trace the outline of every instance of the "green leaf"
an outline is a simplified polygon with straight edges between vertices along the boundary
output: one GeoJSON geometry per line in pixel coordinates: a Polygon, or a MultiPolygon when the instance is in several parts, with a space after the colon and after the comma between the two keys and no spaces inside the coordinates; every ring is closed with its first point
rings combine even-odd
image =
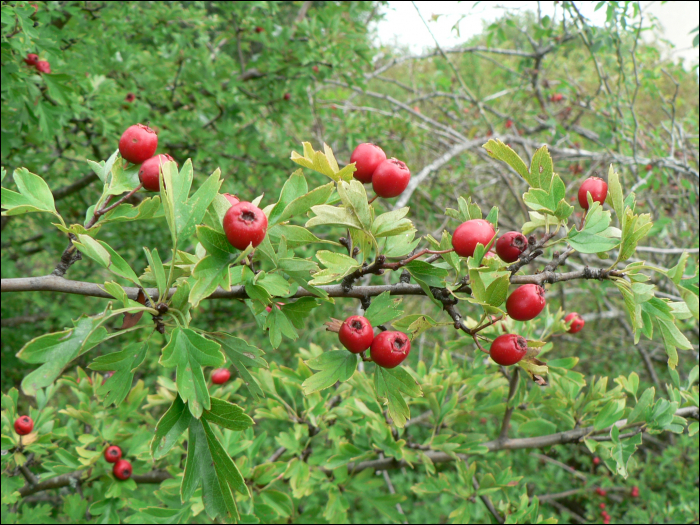
{"type": "Polygon", "coordinates": [[[98,225],[103,225],[109,223],[129,222],[139,220],[144,220],[163,217],[163,210],[161,206],[160,195],[153,197],[149,197],[140,202],[137,207],[130,204],[121,204],[104,215],[100,219],[98,225]]]}
{"type": "Polygon", "coordinates": [[[302,330],[306,326],[306,322],[312,310],[318,306],[318,303],[316,299],[309,297],[302,297],[294,302],[283,305],[281,308],[286,317],[291,321],[295,328],[302,330]]]}
{"type": "Polygon", "coordinates": [[[367,196],[365,189],[362,183],[356,180],[353,180],[349,182],[339,181],[337,187],[338,194],[342,202],[346,209],[351,211],[357,219],[363,230],[369,230],[371,225],[371,214],[367,196]]]}
{"type": "Polygon", "coordinates": [[[193,307],[197,307],[202,300],[208,297],[220,286],[226,289],[230,289],[229,275],[229,260],[218,257],[214,255],[207,255],[196,264],[189,279],[190,288],[189,301],[193,307]]]}
{"type": "Polygon", "coordinates": [[[375,389],[377,396],[388,408],[388,412],[394,423],[398,428],[403,428],[410,417],[410,410],[406,402],[403,397],[404,394],[410,397],[422,397],[423,394],[420,386],[413,378],[410,374],[400,367],[391,369],[387,369],[377,366],[375,369],[375,389]]]}
{"type": "Polygon", "coordinates": [[[141,285],[137,275],[124,259],[105,242],[96,240],[87,235],[77,235],[77,241],[73,239],[73,244],[84,254],[105,268],[109,269],[113,273],[130,281],[139,286],[141,285]]]}
{"type": "Polygon", "coordinates": [[[176,380],[178,391],[184,402],[188,403],[190,411],[195,418],[200,418],[204,409],[210,409],[210,398],[202,367],[218,367],[222,365],[224,360],[220,345],[187,328],[176,327],[172,332],[168,343],[163,349],[160,364],[168,368],[176,367],[176,380]]]}
{"type": "Polygon", "coordinates": [[[98,357],[89,365],[89,369],[100,371],[114,371],[114,374],[98,387],[97,392],[98,396],[104,396],[103,403],[107,406],[113,403],[118,406],[122,403],[130,391],[135,371],[144,360],[148,347],[148,342],[136,342],[126,346],[123,350],[98,357]]]}
{"type": "Polygon", "coordinates": [[[46,182],[39,176],[29,172],[26,168],[19,168],[13,172],[13,178],[17,186],[19,193],[3,188],[1,191],[1,207],[3,208],[2,215],[7,216],[17,215],[34,212],[48,212],[60,217],[55,208],[54,198],[46,182]]]}
{"type": "Polygon", "coordinates": [[[22,390],[26,395],[35,396],[38,390],[51,385],[72,360],[91,349],[108,337],[108,332],[101,325],[108,317],[111,310],[109,306],[102,314],[92,317],[83,316],[76,321],[73,321],[74,327],[64,331],[44,335],[30,341],[18,352],[17,357],[26,362],[34,364],[43,363],[39,368],[26,375],[22,381],[22,390]]]}
{"type": "Polygon", "coordinates": [[[251,427],[254,423],[253,419],[248,416],[241,407],[227,401],[215,398],[211,398],[211,409],[203,411],[202,419],[233,431],[242,431],[251,427]]]}
{"type": "Polygon", "coordinates": [[[313,207],[326,203],[336,187],[334,183],[328,183],[328,184],[318,187],[307,193],[295,199],[286,206],[280,216],[276,218],[276,223],[289,220],[290,218],[307,214],[313,207]]]}
{"type": "Polygon", "coordinates": [[[619,244],[618,238],[620,234],[619,230],[609,227],[611,220],[611,215],[609,211],[604,211],[599,203],[593,203],[590,207],[586,216],[584,228],[580,231],[573,227],[569,232],[568,241],[573,248],[581,253],[596,253],[607,252],[619,244]]]}
{"type": "Polygon", "coordinates": [[[298,337],[298,333],[283,311],[277,308],[272,308],[265,320],[264,328],[268,329],[270,341],[273,348],[278,348],[281,342],[282,335],[283,335],[295,341],[298,337]]]}
{"type": "Polygon", "coordinates": [[[531,187],[544,189],[548,191],[551,187],[554,173],[553,170],[553,163],[546,145],[542,145],[534,154],[531,161],[531,165],[529,170],[531,178],[529,182],[531,187]]]}
{"type": "Polygon", "coordinates": [[[371,232],[375,238],[389,237],[410,231],[415,231],[415,227],[411,221],[405,217],[410,209],[407,207],[406,207],[379,215],[372,223],[371,232]]]}
{"type": "Polygon", "coordinates": [[[498,139],[490,139],[487,143],[482,146],[492,158],[503,161],[510,166],[532,187],[540,187],[533,183],[526,165],[515,151],[498,139]]]}
{"type": "Polygon", "coordinates": [[[325,284],[339,280],[353,272],[356,269],[360,267],[360,263],[353,258],[340,253],[323,250],[316,252],[316,257],[325,269],[315,273],[313,280],[309,282],[313,285],[318,285],[325,284]]]}
{"type": "Polygon", "coordinates": [[[306,362],[307,365],[314,370],[321,371],[308,378],[302,384],[302,392],[307,396],[313,393],[330,387],[339,381],[344,382],[351,378],[356,369],[358,358],[356,354],[350,353],[344,350],[325,352],[318,357],[306,362]]]}
{"type": "Polygon", "coordinates": [[[357,217],[352,211],[344,207],[338,207],[324,204],[313,206],[311,209],[316,216],[308,220],[304,227],[309,228],[324,225],[337,226],[361,230],[362,226],[357,217]]]}
{"type": "Polygon", "coordinates": [[[435,265],[418,260],[414,260],[407,264],[405,267],[411,275],[413,277],[417,280],[422,282],[431,287],[445,287],[445,279],[448,275],[448,271],[446,269],[435,266],[435,265]]]}
{"type": "Polygon", "coordinates": [[[625,399],[610,399],[594,420],[594,427],[596,430],[600,430],[610,426],[617,421],[622,418],[626,402],[625,399]]]}
{"type": "Polygon", "coordinates": [[[349,182],[355,170],[354,164],[347,166],[340,170],[332,151],[325,143],[324,146],[324,152],[315,151],[309,142],[302,143],[304,150],[303,156],[295,152],[291,153],[291,160],[296,163],[325,175],[335,181],[345,180],[349,182]]]}
{"type": "Polygon", "coordinates": [[[301,168],[293,173],[285,182],[280,193],[279,200],[269,212],[268,223],[270,226],[278,223],[285,209],[292,201],[304,195],[308,192],[308,185],[301,168]]]}
{"type": "Polygon", "coordinates": [[[190,425],[192,417],[186,405],[182,400],[178,394],[170,407],[158,422],[151,444],[151,453],[154,460],[162,459],[172,448],[176,443],[179,437],[190,425]]]}
{"type": "Polygon", "coordinates": [[[627,419],[630,424],[645,419],[648,408],[654,400],[655,392],[655,387],[648,387],[640,397],[635,407],[629,415],[627,419]]]}
{"type": "Polygon", "coordinates": [[[616,472],[624,478],[628,477],[628,464],[631,457],[642,442],[642,437],[640,433],[623,440],[620,439],[620,429],[615,425],[610,431],[612,446],[610,450],[612,459],[616,462],[616,472]]]}
{"type": "Polygon", "coordinates": [[[366,317],[373,326],[378,326],[386,323],[403,315],[402,298],[392,298],[389,291],[387,291],[374,298],[369,307],[365,312],[364,317],[366,317]]]}
{"type": "Polygon", "coordinates": [[[263,392],[255,378],[248,369],[251,368],[268,368],[268,364],[261,356],[265,354],[260,348],[250,345],[247,341],[224,332],[209,333],[209,337],[219,343],[227,359],[235,367],[251,394],[256,398],[260,398],[265,397],[263,392]]]}

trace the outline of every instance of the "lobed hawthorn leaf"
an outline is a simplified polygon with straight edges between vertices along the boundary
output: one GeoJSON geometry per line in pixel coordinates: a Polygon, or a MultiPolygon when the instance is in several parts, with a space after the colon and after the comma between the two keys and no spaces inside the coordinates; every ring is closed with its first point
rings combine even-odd
{"type": "Polygon", "coordinates": [[[616,462],[616,472],[624,478],[628,478],[628,467],[630,459],[637,449],[642,443],[642,438],[641,434],[637,434],[629,438],[620,439],[620,430],[617,426],[613,426],[610,433],[612,446],[610,450],[612,459],[616,462]]]}
{"type": "Polygon", "coordinates": [[[324,143],[324,152],[315,151],[309,142],[302,142],[304,155],[299,155],[297,152],[293,151],[290,158],[294,162],[300,165],[308,168],[327,176],[337,182],[343,180],[347,181],[351,180],[355,169],[354,163],[340,169],[331,149],[324,143]]]}
{"type": "Polygon", "coordinates": [[[339,181],[337,185],[338,194],[345,208],[353,213],[363,230],[369,231],[372,223],[372,215],[364,185],[355,179],[349,182],[339,181]]]}
{"type": "Polygon", "coordinates": [[[492,158],[503,161],[511,167],[518,174],[532,187],[541,187],[534,184],[529,171],[526,165],[517,153],[499,139],[490,139],[487,143],[482,146],[492,158]]]}
{"type": "Polygon", "coordinates": [[[342,350],[336,351],[324,352],[319,356],[306,362],[307,366],[319,372],[304,380],[302,384],[302,391],[306,396],[332,386],[339,381],[344,382],[350,379],[356,370],[358,359],[358,355],[342,350]]]}
{"type": "Polygon", "coordinates": [[[253,419],[248,416],[241,407],[227,401],[211,397],[211,409],[203,411],[202,419],[227,429],[235,431],[242,431],[251,427],[254,423],[253,419]]]}
{"type": "Polygon", "coordinates": [[[148,341],[143,342],[137,342],[127,345],[123,350],[98,357],[89,365],[90,369],[98,371],[111,371],[115,373],[97,388],[97,395],[103,397],[102,401],[106,407],[112,404],[116,406],[121,404],[130,392],[134,374],[145,358],[148,347],[148,341]]]}
{"type": "Polygon", "coordinates": [[[147,258],[151,271],[155,277],[159,294],[164,296],[167,292],[167,279],[164,267],[161,259],[157,250],[155,248],[152,253],[145,245],[143,248],[147,258]]]}
{"type": "Polygon", "coordinates": [[[379,400],[383,402],[388,408],[389,415],[397,427],[403,428],[410,417],[410,410],[406,402],[403,397],[404,394],[410,397],[423,397],[422,389],[412,376],[401,367],[390,369],[385,369],[378,366],[375,369],[375,379],[374,383],[376,394],[379,400]]]}
{"type": "Polygon", "coordinates": [[[274,243],[279,243],[283,237],[289,249],[314,243],[320,243],[331,244],[337,246],[342,246],[334,241],[319,238],[304,227],[295,225],[276,225],[268,231],[268,236],[274,243]]]}
{"type": "Polygon", "coordinates": [[[221,348],[229,362],[235,367],[249,391],[256,398],[260,398],[265,397],[263,391],[255,378],[248,369],[251,368],[259,368],[268,369],[268,363],[261,357],[265,354],[262,350],[250,344],[245,340],[224,332],[215,332],[207,335],[213,340],[220,344],[221,348]]]}
{"type": "Polygon", "coordinates": [[[572,228],[569,232],[567,239],[569,243],[573,248],[581,253],[600,253],[609,251],[620,243],[619,239],[620,233],[618,229],[610,227],[611,215],[609,211],[604,211],[598,202],[590,201],[588,211],[583,229],[579,230],[572,228]]]}
{"type": "Polygon", "coordinates": [[[324,204],[322,205],[311,206],[311,210],[316,216],[308,220],[305,225],[306,228],[323,225],[336,226],[361,230],[362,226],[357,217],[352,211],[342,207],[338,207],[324,204]]]}
{"type": "Polygon", "coordinates": [[[177,394],[170,407],[157,423],[154,435],[150,445],[152,458],[156,460],[163,458],[172,448],[176,443],[181,434],[188,429],[193,418],[180,396],[177,394]]]}
{"type": "Polygon", "coordinates": [[[3,209],[2,216],[10,216],[36,212],[48,212],[60,217],[55,207],[53,195],[47,184],[41,177],[30,172],[25,168],[18,168],[13,173],[13,179],[18,187],[19,192],[12,191],[3,187],[1,191],[1,206],[3,209]]]}
{"type": "Polygon", "coordinates": [[[377,326],[382,325],[399,317],[403,314],[402,298],[392,298],[390,292],[386,291],[373,299],[369,307],[364,313],[364,317],[368,319],[372,326],[377,326]]]}
{"type": "Polygon", "coordinates": [[[375,218],[372,223],[371,230],[372,235],[377,239],[384,237],[388,237],[409,231],[415,231],[415,227],[410,220],[405,218],[409,210],[408,206],[382,214],[375,218]]]}
{"type": "Polygon", "coordinates": [[[269,329],[269,338],[273,348],[278,348],[281,343],[282,335],[294,340],[298,339],[298,334],[292,323],[281,309],[277,308],[272,308],[265,319],[264,328],[269,329]]]}
{"type": "Polygon", "coordinates": [[[309,284],[316,285],[325,284],[339,280],[353,272],[356,269],[360,267],[360,263],[352,257],[339,253],[325,250],[321,250],[316,253],[316,257],[325,268],[313,274],[313,279],[309,284]]]}
{"type": "Polygon", "coordinates": [[[78,235],[76,240],[72,241],[75,246],[85,255],[113,273],[130,281],[140,287],[141,284],[137,275],[125,260],[104,241],[98,241],[87,235],[78,235]]]}
{"type": "Polygon", "coordinates": [[[220,367],[224,362],[224,356],[221,351],[221,346],[188,328],[177,327],[171,332],[169,341],[163,349],[159,363],[167,368],[176,368],[176,381],[179,394],[188,405],[190,411],[195,418],[200,418],[204,409],[210,409],[210,398],[202,367],[220,367]]]}
{"type": "Polygon", "coordinates": [[[279,198],[276,204],[269,206],[266,210],[268,217],[268,224],[271,226],[278,223],[286,207],[294,200],[304,195],[308,192],[308,185],[301,169],[298,169],[290,175],[283,185],[279,198]]]}

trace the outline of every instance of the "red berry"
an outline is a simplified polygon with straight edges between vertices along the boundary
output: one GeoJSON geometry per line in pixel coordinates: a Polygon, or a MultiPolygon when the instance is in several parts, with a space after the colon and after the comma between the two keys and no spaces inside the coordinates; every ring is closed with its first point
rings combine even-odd
{"type": "Polygon", "coordinates": [[[510,119],[508,119],[505,124],[505,126],[508,130],[509,129],[513,126],[513,121],[510,119]]]}
{"type": "Polygon", "coordinates": [[[506,309],[510,317],[519,321],[528,321],[538,316],[544,308],[546,303],[545,296],[545,290],[541,286],[534,284],[527,284],[517,288],[508,298],[506,302],[506,309]]]}
{"type": "Polygon", "coordinates": [[[222,368],[217,368],[212,373],[212,382],[215,384],[223,384],[227,382],[230,378],[231,374],[229,370],[222,368]]]}
{"type": "Polygon", "coordinates": [[[604,497],[607,495],[607,492],[603,489],[599,487],[598,486],[595,490],[595,491],[599,496],[604,497]]]}
{"type": "Polygon", "coordinates": [[[598,465],[599,465],[601,461],[599,457],[594,457],[593,460],[593,464],[597,466],[598,465]]]}
{"type": "Polygon", "coordinates": [[[572,334],[577,333],[583,329],[585,322],[581,316],[577,312],[572,312],[565,317],[564,321],[569,327],[567,332],[572,334]]]}
{"type": "Polygon", "coordinates": [[[36,65],[38,61],[38,55],[33,53],[29,53],[24,60],[25,64],[29,65],[30,66],[36,66],[36,65]]]}
{"type": "Polygon", "coordinates": [[[526,237],[518,231],[512,231],[505,234],[499,238],[495,245],[498,256],[505,262],[510,263],[515,262],[528,247],[528,242],[526,237]]]}
{"type": "Polygon", "coordinates": [[[488,245],[495,235],[494,227],[488,221],[481,219],[473,219],[463,223],[456,229],[452,238],[452,245],[456,253],[462,257],[470,257],[474,254],[477,244],[488,245]]]}
{"type": "Polygon", "coordinates": [[[489,129],[486,133],[486,136],[489,137],[493,135],[493,132],[490,130],[489,129]]]}
{"type": "Polygon", "coordinates": [[[479,423],[482,424],[486,424],[487,422],[487,418],[483,417],[481,419],[480,417],[479,423]]]}
{"type": "Polygon", "coordinates": [[[405,333],[393,331],[384,331],[377,335],[372,342],[370,350],[370,355],[373,361],[379,366],[385,368],[393,368],[399,365],[409,354],[411,347],[410,341],[405,333]]]}
{"type": "Polygon", "coordinates": [[[374,172],[381,163],[387,159],[385,152],[377,145],[370,143],[362,143],[357,146],[350,157],[350,163],[355,163],[356,170],[354,173],[354,178],[366,184],[372,182],[372,177],[374,172]]]}
{"type": "Polygon", "coordinates": [[[41,73],[50,74],[51,72],[50,64],[48,61],[42,60],[38,60],[40,61],[37,61],[35,66],[37,70],[41,73]]]}
{"type": "Polygon", "coordinates": [[[587,193],[590,193],[594,202],[598,202],[602,205],[605,201],[607,194],[608,187],[606,182],[602,179],[597,177],[591,177],[582,183],[578,193],[578,199],[580,206],[584,209],[588,209],[587,193]]]}
{"type": "Polygon", "coordinates": [[[605,511],[602,511],[601,514],[601,518],[602,516],[603,520],[608,520],[610,519],[610,515],[605,511]]]}
{"type": "Polygon", "coordinates": [[[122,455],[122,449],[118,446],[113,445],[106,448],[104,452],[104,458],[107,462],[111,463],[115,463],[121,459],[122,455]]]}
{"type": "Polygon", "coordinates": [[[227,193],[224,194],[224,196],[229,202],[232,205],[239,204],[237,203],[241,202],[239,198],[235,195],[227,193]]]}
{"type": "Polygon", "coordinates": [[[381,197],[386,198],[396,197],[404,191],[409,183],[411,174],[405,163],[394,158],[386,160],[379,164],[372,175],[372,183],[374,191],[381,197]]]}
{"type": "Polygon", "coordinates": [[[554,93],[556,94],[551,95],[550,100],[553,102],[559,102],[563,100],[563,94],[559,93],[554,93]]]}
{"type": "Polygon", "coordinates": [[[312,68],[312,70],[314,73],[318,73],[319,71],[319,70],[318,66],[314,65],[312,68]]]}
{"type": "Polygon", "coordinates": [[[255,32],[258,33],[262,33],[264,30],[264,28],[260,26],[256,26],[255,28],[255,32]]]}
{"type": "Polygon", "coordinates": [[[113,473],[116,478],[120,480],[126,480],[130,478],[132,474],[132,465],[128,460],[120,459],[114,464],[113,469],[113,473]]]}
{"type": "Polygon", "coordinates": [[[600,503],[599,506],[600,509],[604,509],[606,508],[606,504],[604,503],[600,503]]]}
{"type": "Polygon", "coordinates": [[[26,435],[32,432],[34,424],[33,419],[25,415],[21,416],[15,420],[14,425],[15,432],[20,435],[26,435]]]}
{"type": "Polygon", "coordinates": [[[635,497],[639,497],[639,493],[640,494],[638,486],[633,486],[631,492],[631,496],[637,498],[635,497]]]}
{"type": "Polygon", "coordinates": [[[129,127],[122,135],[119,142],[119,149],[121,154],[124,159],[134,164],[140,164],[152,157],[153,157],[157,148],[158,140],[156,132],[147,126],[141,124],[137,124],[129,127]]]}
{"type": "Polygon", "coordinates": [[[291,99],[291,94],[289,92],[285,92],[283,96],[284,100],[287,101],[291,99]]]}
{"type": "Polygon", "coordinates": [[[253,247],[257,247],[265,238],[268,222],[267,218],[264,213],[260,209],[249,202],[244,201],[232,206],[226,213],[223,220],[223,225],[224,231],[230,244],[240,250],[244,250],[252,243],[253,247]]]}
{"type": "Polygon", "coordinates": [[[166,162],[175,160],[170,155],[166,154],[160,154],[150,158],[143,162],[139,171],[139,179],[143,184],[145,190],[156,192],[160,191],[159,175],[162,167],[166,162]]]}
{"type": "Polygon", "coordinates": [[[498,364],[505,366],[509,366],[518,363],[526,354],[528,349],[527,342],[523,337],[515,334],[505,334],[496,338],[493,342],[490,349],[490,357],[498,364]]]}
{"type": "Polygon", "coordinates": [[[368,349],[372,343],[374,336],[373,328],[368,320],[362,316],[351,316],[344,321],[338,333],[339,340],[344,347],[353,353],[360,353],[368,349]]]}
{"type": "Polygon", "coordinates": [[[130,103],[134,101],[136,97],[134,93],[130,92],[126,94],[125,101],[129,103],[130,103]]]}
{"type": "Polygon", "coordinates": [[[652,164],[647,164],[645,168],[647,172],[652,170],[653,168],[652,164]]]}

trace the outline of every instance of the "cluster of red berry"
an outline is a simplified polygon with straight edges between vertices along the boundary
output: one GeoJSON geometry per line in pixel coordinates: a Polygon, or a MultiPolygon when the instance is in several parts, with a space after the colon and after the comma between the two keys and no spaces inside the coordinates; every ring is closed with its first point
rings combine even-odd
{"type": "Polygon", "coordinates": [[[379,197],[390,198],[400,195],[406,188],[410,180],[411,174],[405,163],[395,158],[388,159],[381,147],[371,143],[362,143],[357,146],[351,155],[350,162],[355,164],[356,170],[353,177],[365,184],[371,183],[375,192],[379,197]]]}
{"type": "Polygon", "coordinates": [[[105,460],[109,463],[113,463],[113,475],[119,480],[123,481],[128,479],[131,477],[133,469],[131,464],[128,460],[122,459],[122,451],[120,447],[115,445],[111,445],[106,448],[103,455],[105,460]]]}
{"type": "Polygon", "coordinates": [[[410,340],[406,334],[398,331],[382,331],[376,337],[370,321],[362,316],[350,316],[343,322],[338,333],[339,340],[343,346],[351,352],[357,354],[364,352],[369,348],[371,360],[383,368],[395,368],[409,355],[411,348],[410,340]]]}
{"type": "Polygon", "coordinates": [[[33,53],[28,53],[24,61],[28,66],[33,67],[40,73],[50,74],[51,70],[50,63],[45,60],[39,60],[38,55],[33,53]]]}
{"type": "Polygon", "coordinates": [[[119,141],[119,150],[123,158],[129,162],[135,164],[142,164],[139,173],[139,178],[145,190],[156,192],[160,190],[159,178],[159,174],[161,167],[166,161],[175,161],[170,155],[166,154],[154,155],[158,145],[158,137],[156,131],[145,125],[139,124],[131,126],[123,133],[119,141]]]}

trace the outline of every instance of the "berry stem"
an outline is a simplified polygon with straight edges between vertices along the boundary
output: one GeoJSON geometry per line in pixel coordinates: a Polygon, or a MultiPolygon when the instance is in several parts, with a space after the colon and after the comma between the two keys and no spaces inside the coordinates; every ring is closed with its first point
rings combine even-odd
{"type": "Polygon", "coordinates": [[[472,334],[474,341],[478,348],[483,352],[487,354],[489,354],[489,353],[479,342],[476,334],[472,334]]]}
{"type": "Polygon", "coordinates": [[[493,319],[489,322],[485,324],[471,330],[472,333],[475,334],[484,329],[490,326],[491,326],[501,320],[506,316],[502,315],[500,317],[493,319]]]}
{"type": "Polygon", "coordinates": [[[107,208],[103,207],[109,203],[111,196],[107,198],[101,210],[96,211],[93,217],[96,222],[99,217],[107,213],[123,203],[132,196],[143,187],[143,183],[140,183],[137,187],[132,190],[116,202],[107,208]]]}
{"type": "Polygon", "coordinates": [[[380,195],[375,195],[375,196],[371,198],[368,202],[368,204],[372,204],[379,196],[380,195]]]}

